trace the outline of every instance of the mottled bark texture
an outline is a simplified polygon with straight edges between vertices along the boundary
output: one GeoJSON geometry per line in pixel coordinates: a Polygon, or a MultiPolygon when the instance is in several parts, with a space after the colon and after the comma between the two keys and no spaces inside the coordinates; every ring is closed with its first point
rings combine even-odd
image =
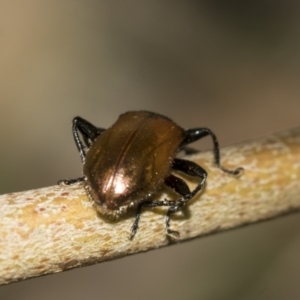
{"type": "MultiPolygon", "coordinates": [[[[70,186],[55,186],[29,191],[10,194],[0,196],[0,285],[28,278],[61,271],[72,268],[96,263],[168,245],[175,242],[166,235],[165,226],[165,208],[144,209],[140,223],[140,227],[133,241],[129,241],[130,231],[134,218],[134,211],[123,219],[114,222],[106,220],[98,215],[93,207],[92,202],[87,196],[81,183],[70,186]]],[[[195,161],[208,171],[208,179],[204,191],[193,199],[183,210],[172,216],[171,228],[180,232],[180,238],[178,242],[278,216],[300,209],[300,128],[298,128],[256,140],[239,144],[222,150],[221,161],[225,167],[233,169],[240,166],[244,167],[244,173],[237,178],[221,171],[214,166],[212,151],[200,153],[185,158],[195,161]]],[[[159,193],[156,198],[174,197],[173,193],[166,190],[159,193]]],[[[191,187],[195,184],[194,180],[190,180],[191,187]]]]}

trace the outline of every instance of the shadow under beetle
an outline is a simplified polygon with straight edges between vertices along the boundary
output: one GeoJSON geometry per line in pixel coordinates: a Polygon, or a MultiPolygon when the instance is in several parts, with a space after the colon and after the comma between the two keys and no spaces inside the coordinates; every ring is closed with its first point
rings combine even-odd
{"type": "Polygon", "coordinates": [[[169,207],[166,216],[166,226],[167,234],[179,238],[179,232],[170,229],[170,215],[181,208],[203,188],[207,177],[207,172],[194,162],[176,158],[176,152],[184,150],[186,145],[207,136],[211,136],[214,147],[214,158],[216,166],[226,173],[239,175],[242,169],[228,170],[220,165],[220,156],[218,140],[213,132],[207,128],[199,128],[184,130],[168,118],[156,113],[145,111],[133,111],[122,114],[116,122],[109,129],[98,128],[80,117],[74,117],[72,131],[83,165],[83,177],[69,180],[62,180],[58,183],[70,184],[84,180],[86,189],[95,204],[95,207],[100,214],[115,219],[129,210],[127,209],[137,208],[135,220],[132,226],[130,238],[134,237],[137,231],[142,207],[150,207],[165,206],[169,207]],[[159,188],[163,183],[181,196],[178,200],[153,200],[149,199],[159,188]],[[188,175],[200,178],[201,180],[192,192],[185,181],[171,174],[172,170],[180,171],[188,175]]]}

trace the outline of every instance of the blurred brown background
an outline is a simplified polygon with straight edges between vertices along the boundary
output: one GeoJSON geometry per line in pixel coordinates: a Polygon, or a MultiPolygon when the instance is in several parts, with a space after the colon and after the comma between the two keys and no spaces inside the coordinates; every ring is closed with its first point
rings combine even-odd
{"type": "MultiPolygon", "coordinates": [[[[59,179],[79,176],[81,172],[80,160],[71,135],[71,121],[74,116],[79,115],[102,127],[110,126],[121,112],[131,110],[146,109],[167,115],[184,127],[208,126],[216,132],[223,146],[300,125],[300,4],[296,1],[177,1],[159,0],[131,1],[50,0],[0,1],[0,85],[1,117],[0,194],[53,185],[59,179]]],[[[0,287],[0,299],[8,300],[57,299],[231,299],[299,299],[300,295],[300,216],[296,214],[271,221],[115,261],[0,287]]],[[[198,147],[210,148],[210,143],[204,141],[198,147]]]]}

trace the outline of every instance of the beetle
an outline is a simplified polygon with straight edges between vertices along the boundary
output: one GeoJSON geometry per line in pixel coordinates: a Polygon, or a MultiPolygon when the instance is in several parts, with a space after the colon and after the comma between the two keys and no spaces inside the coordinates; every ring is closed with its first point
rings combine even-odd
{"type": "Polygon", "coordinates": [[[211,136],[213,143],[214,160],[217,167],[228,174],[239,175],[243,168],[229,170],[221,166],[219,144],[216,136],[209,128],[197,128],[185,130],[168,118],[160,114],[147,111],[131,111],[120,115],[117,121],[108,129],[99,128],[79,116],[74,118],[72,128],[73,136],[83,164],[83,178],[62,180],[58,183],[69,184],[84,180],[86,190],[94,202],[94,206],[100,215],[115,219],[126,213],[130,209],[136,208],[136,216],[131,229],[130,240],[134,237],[137,231],[142,208],[147,207],[167,206],[166,221],[166,228],[167,234],[175,238],[179,238],[179,232],[170,229],[170,215],[179,210],[197,194],[202,190],[207,178],[207,172],[200,166],[193,162],[175,157],[180,150],[190,151],[186,145],[207,136],[211,136]],[[180,197],[175,200],[151,200],[150,196],[156,193],[163,184],[175,191],[180,197]],[[173,170],[182,172],[186,174],[201,179],[192,192],[184,180],[172,174],[173,170]]]}

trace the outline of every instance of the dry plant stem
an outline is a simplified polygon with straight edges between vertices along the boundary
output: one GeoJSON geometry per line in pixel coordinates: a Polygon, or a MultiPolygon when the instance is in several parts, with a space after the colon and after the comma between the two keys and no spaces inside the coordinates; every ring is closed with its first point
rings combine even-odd
{"type": "MultiPolygon", "coordinates": [[[[28,278],[61,271],[72,268],[109,260],[175,243],[165,234],[165,209],[145,209],[142,215],[138,232],[133,241],[129,241],[130,229],[134,219],[134,213],[117,222],[108,222],[97,215],[81,184],[70,186],[58,186],[0,196],[0,283],[4,284],[28,278]]],[[[225,167],[233,169],[240,166],[245,168],[244,174],[238,178],[229,175],[216,168],[213,164],[212,150],[188,157],[208,170],[208,180],[204,192],[193,199],[183,211],[172,216],[171,228],[180,232],[180,241],[271,218],[300,208],[300,128],[230,147],[222,151],[222,163],[225,167]]],[[[156,197],[172,197],[163,193],[156,197]]]]}

